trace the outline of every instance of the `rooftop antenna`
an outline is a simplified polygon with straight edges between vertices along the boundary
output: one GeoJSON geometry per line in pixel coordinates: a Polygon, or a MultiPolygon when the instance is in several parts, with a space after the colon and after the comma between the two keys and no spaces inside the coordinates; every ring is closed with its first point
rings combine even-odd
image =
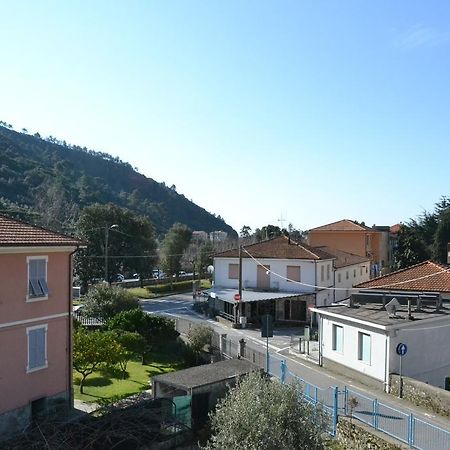
{"type": "Polygon", "coordinates": [[[280,222],[281,228],[283,231],[284,227],[284,222],[286,222],[286,220],[287,219],[283,218],[283,214],[281,212],[280,217],[278,220],[278,222],[280,222]]]}
{"type": "Polygon", "coordinates": [[[389,315],[389,318],[395,318],[399,317],[396,315],[397,309],[401,306],[398,300],[394,297],[392,300],[385,305],[385,308],[389,315]]]}

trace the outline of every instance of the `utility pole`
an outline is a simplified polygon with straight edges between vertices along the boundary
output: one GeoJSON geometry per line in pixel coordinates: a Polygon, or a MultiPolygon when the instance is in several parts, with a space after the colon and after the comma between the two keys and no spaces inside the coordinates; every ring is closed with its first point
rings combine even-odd
{"type": "Polygon", "coordinates": [[[109,285],[108,268],[108,248],[109,234],[109,230],[118,228],[117,224],[110,225],[112,226],[105,225],[105,245],[104,256],[105,260],[104,264],[105,270],[105,280],[109,285]]]}
{"type": "Polygon", "coordinates": [[[239,298],[239,317],[241,317],[242,313],[242,245],[239,245],[239,284],[238,288],[239,298]]]}

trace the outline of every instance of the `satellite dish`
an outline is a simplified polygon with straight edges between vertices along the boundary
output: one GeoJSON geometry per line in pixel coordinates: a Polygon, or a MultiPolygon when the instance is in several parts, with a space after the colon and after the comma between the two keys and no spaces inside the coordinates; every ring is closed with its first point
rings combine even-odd
{"type": "Polygon", "coordinates": [[[385,308],[389,315],[389,317],[393,318],[397,317],[396,314],[397,311],[401,305],[400,304],[396,298],[394,297],[392,300],[385,305],[385,308]]]}
{"type": "Polygon", "coordinates": [[[212,274],[214,271],[214,267],[213,265],[209,265],[207,268],[207,272],[210,274],[212,274]]]}

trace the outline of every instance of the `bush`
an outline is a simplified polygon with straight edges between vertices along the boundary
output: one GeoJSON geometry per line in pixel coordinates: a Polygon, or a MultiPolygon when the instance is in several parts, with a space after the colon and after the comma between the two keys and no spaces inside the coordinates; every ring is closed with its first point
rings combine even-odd
{"type": "Polygon", "coordinates": [[[201,325],[192,327],[189,331],[188,336],[190,346],[195,353],[199,353],[207,345],[211,345],[211,342],[213,331],[210,327],[201,325]]]}
{"type": "Polygon", "coordinates": [[[89,290],[88,294],[84,297],[84,305],[81,310],[83,315],[87,317],[94,317],[100,319],[107,320],[121,312],[139,308],[139,300],[126,290],[117,286],[110,286],[105,283],[97,285],[89,290]]]}
{"type": "Polygon", "coordinates": [[[192,289],[192,281],[181,281],[179,282],[173,282],[172,285],[170,283],[151,286],[146,286],[146,289],[150,292],[156,294],[161,294],[175,292],[179,292],[188,291],[192,289]]]}

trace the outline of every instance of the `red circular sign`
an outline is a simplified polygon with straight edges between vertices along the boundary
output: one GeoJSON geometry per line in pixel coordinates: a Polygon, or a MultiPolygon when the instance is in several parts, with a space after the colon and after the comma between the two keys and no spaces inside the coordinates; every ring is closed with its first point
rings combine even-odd
{"type": "Polygon", "coordinates": [[[239,294],[235,294],[234,296],[234,300],[236,301],[240,301],[241,297],[239,294]]]}

